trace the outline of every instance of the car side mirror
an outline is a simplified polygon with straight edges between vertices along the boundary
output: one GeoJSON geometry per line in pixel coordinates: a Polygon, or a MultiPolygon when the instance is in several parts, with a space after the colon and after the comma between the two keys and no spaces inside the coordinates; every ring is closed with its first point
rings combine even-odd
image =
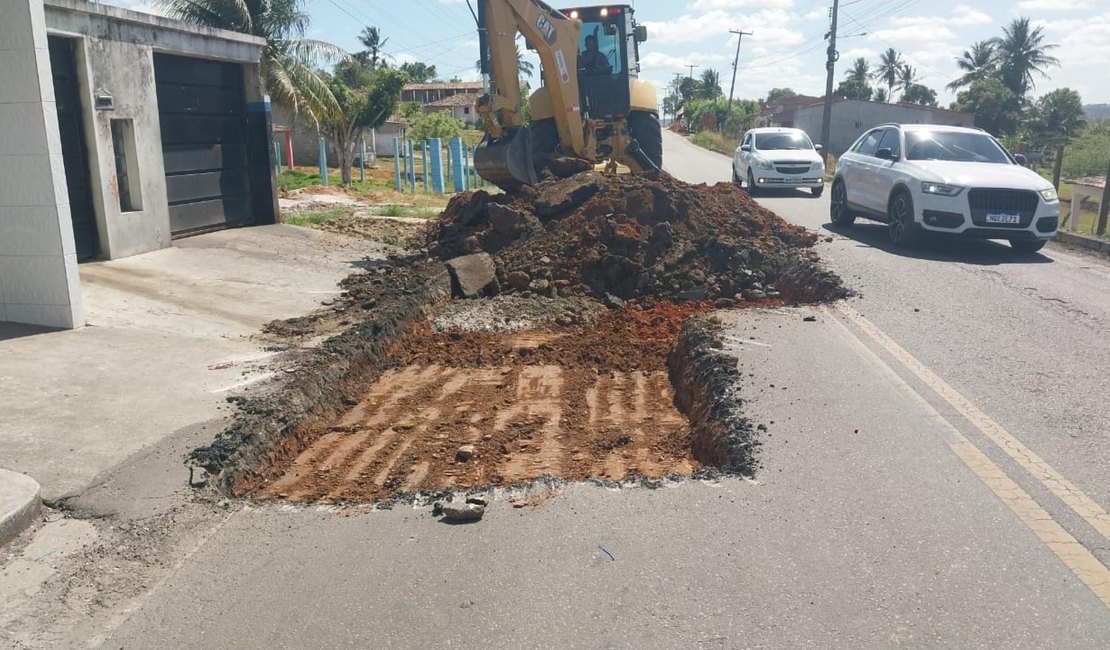
{"type": "Polygon", "coordinates": [[[816,151],[820,151],[823,149],[823,145],[819,144],[816,144],[815,143],[814,148],[816,151]]]}
{"type": "Polygon", "coordinates": [[[749,152],[752,150],[751,149],[750,145],[741,145],[740,150],[745,152],[749,152]]]}
{"type": "Polygon", "coordinates": [[[1019,153],[1014,155],[1014,157],[1017,163],[1018,164],[1024,167],[1028,167],[1028,160],[1024,155],[1019,153]]]}
{"type": "Polygon", "coordinates": [[[875,153],[875,157],[884,160],[893,161],[896,159],[893,152],[891,148],[879,148],[875,153]]]}
{"type": "Polygon", "coordinates": [[[647,29],[645,25],[636,25],[634,34],[636,42],[646,42],[648,39],[647,29]]]}

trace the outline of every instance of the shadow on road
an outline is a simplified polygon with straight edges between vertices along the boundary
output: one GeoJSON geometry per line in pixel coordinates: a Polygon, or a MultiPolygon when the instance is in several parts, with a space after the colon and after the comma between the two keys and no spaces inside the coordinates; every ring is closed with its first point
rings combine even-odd
{"type": "Polygon", "coordinates": [[[788,189],[762,189],[757,192],[755,198],[760,199],[768,199],[785,198],[790,199],[801,198],[815,200],[819,197],[814,197],[809,189],[797,188],[792,188],[788,189]]]}
{"type": "Polygon", "coordinates": [[[931,235],[925,236],[917,247],[910,249],[897,247],[890,241],[886,224],[857,221],[853,226],[845,228],[828,223],[822,224],[822,229],[851,239],[862,245],[882,250],[889,253],[910,258],[938,261],[957,262],[980,265],[1023,264],[1053,264],[1054,260],[1040,253],[1022,253],[1014,250],[1007,244],[996,241],[931,235]]]}
{"type": "Polygon", "coordinates": [[[4,323],[0,322],[0,342],[25,337],[56,331],[61,331],[56,329],[37,326],[12,323],[4,323]]]}

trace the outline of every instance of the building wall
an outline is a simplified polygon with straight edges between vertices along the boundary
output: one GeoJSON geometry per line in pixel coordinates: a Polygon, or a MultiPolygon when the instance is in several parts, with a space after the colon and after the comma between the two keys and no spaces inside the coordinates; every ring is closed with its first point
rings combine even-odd
{"type": "Polygon", "coordinates": [[[81,327],[84,322],[76,255],[52,83],[42,0],[4,0],[0,30],[0,135],[0,321],[11,321],[62,328],[81,327]]]}
{"type": "MultiPolygon", "coordinates": [[[[893,122],[909,124],[939,124],[955,126],[974,126],[974,115],[967,113],[960,113],[923,106],[906,106],[854,100],[844,100],[833,104],[831,114],[829,151],[838,156],[848,149],[863,132],[880,124],[893,122]]],[[[794,119],[794,126],[805,131],[815,143],[820,142],[823,111],[823,106],[819,105],[797,109],[794,119]]]]}
{"type": "Polygon", "coordinates": [[[150,46],[88,37],[80,40],[77,52],[89,155],[92,160],[90,172],[94,187],[92,194],[102,254],[106,259],[116,259],[159,249],[169,245],[171,237],[158,107],[153,68],[153,52],[150,46]],[[142,209],[124,212],[121,208],[116,173],[115,151],[112,139],[111,120],[131,120],[134,132],[135,150],[142,209]],[[112,110],[90,110],[94,103],[94,95],[111,94],[114,106],[112,110]]]}
{"type": "MultiPolygon", "coordinates": [[[[298,166],[318,166],[318,138],[314,124],[302,117],[294,121],[289,112],[279,107],[273,107],[273,124],[285,126],[294,125],[292,140],[294,155],[294,163],[298,166]]],[[[388,122],[376,130],[376,155],[390,157],[392,154],[392,137],[403,137],[404,126],[395,122],[388,122]]],[[[334,147],[327,143],[327,156],[331,165],[337,164],[338,157],[334,147]]],[[[373,139],[368,129],[366,133],[367,152],[371,152],[373,139]]],[[[284,133],[274,133],[274,140],[284,147],[284,138],[284,133]]],[[[284,160],[285,152],[282,148],[283,166],[287,166],[288,161],[284,160]]]]}
{"type": "MultiPolygon", "coordinates": [[[[153,55],[155,51],[244,63],[254,75],[246,74],[248,102],[257,102],[261,97],[261,83],[255,71],[262,44],[252,37],[187,25],[171,20],[77,0],[45,0],[45,20],[50,35],[75,38],[85,127],[101,256],[110,260],[170,246],[171,233],[153,55]],[[111,124],[115,118],[133,121],[135,164],[139,177],[141,209],[124,212],[120,206],[111,124]],[[109,110],[94,110],[97,95],[111,95],[113,107],[109,110]]],[[[276,207],[261,214],[258,223],[271,223],[276,217],[276,207]]]]}

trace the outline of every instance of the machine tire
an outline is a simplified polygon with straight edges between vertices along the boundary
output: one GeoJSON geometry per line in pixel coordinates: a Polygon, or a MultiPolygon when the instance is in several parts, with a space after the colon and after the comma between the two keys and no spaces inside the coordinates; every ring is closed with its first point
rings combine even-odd
{"type": "Polygon", "coordinates": [[[629,130],[632,138],[637,141],[642,151],[655,166],[662,170],[663,156],[662,131],[658,117],[652,113],[641,111],[632,111],[628,118],[629,130]]]}

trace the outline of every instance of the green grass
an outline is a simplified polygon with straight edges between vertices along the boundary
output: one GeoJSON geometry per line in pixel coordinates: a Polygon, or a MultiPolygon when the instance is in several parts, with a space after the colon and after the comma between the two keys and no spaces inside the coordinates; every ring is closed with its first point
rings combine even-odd
{"type": "Polygon", "coordinates": [[[389,204],[382,207],[378,214],[382,216],[395,217],[405,217],[412,216],[413,212],[410,208],[397,204],[389,204]]]}
{"type": "Polygon", "coordinates": [[[288,224],[307,227],[310,226],[319,225],[332,220],[351,215],[351,209],[344,207],[338,207],[319,212],[303,214],[286,214],[282,215],[282,222],[288,224]]]}
{"type": "Polygon", "coordinates": [[[732,138],[728,138],[719,133],[707,130],[699,132],[691,138],[691,142],[696,145],[722,154],[731,156],[735,152],[736,144],[732,138]]]}

